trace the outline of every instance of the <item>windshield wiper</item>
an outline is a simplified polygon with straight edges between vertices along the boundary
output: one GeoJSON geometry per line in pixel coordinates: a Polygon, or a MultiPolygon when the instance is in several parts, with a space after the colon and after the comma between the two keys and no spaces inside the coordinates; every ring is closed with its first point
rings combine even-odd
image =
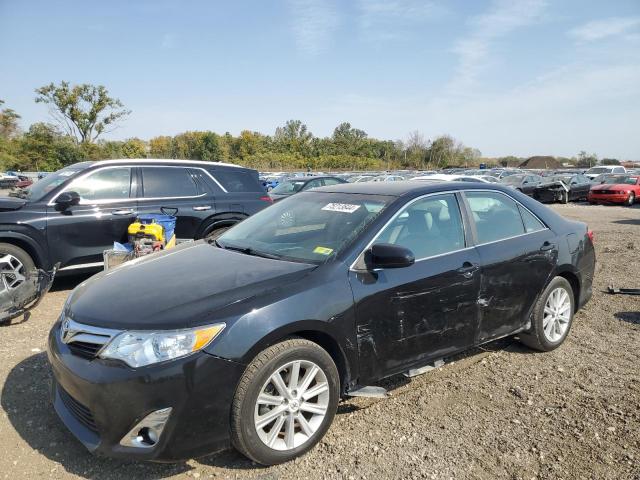
{"type": "Polygon", "coordinates": [[[244,247],[228,245],[223,246],[216,241],[213,242],[217,243],[215,244],[221,248],[230,250],[235,251],[249,255],[261,257],[271,259],[281,259],[282,256],[275,254],[264,252],[259,251],[249,247],[244,247]]]}

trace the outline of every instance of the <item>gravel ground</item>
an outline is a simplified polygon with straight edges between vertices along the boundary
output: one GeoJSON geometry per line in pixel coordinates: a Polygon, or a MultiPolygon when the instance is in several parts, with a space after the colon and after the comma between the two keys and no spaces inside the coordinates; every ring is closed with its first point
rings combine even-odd
{"type": "Polygon", "coordinates": [[[44,351],[48,331],[69,292],[81,279],[59,279],[28,322],[0,328],[0,378],[2,382],[0,432],[0,477],[9,478],[256,478],[266,479],[287,478],[411,478],[464,479],[477,478],[640,479],[640,381],[638,357],[640,350],[640,297],[611,296],[602,292],[609,285],[640,287],[638,254],[640,250],[640,205],[632,208],[571,204],[552,207],[567,217],[587,221],[594,231],[598,260],[593,300],[577,315],[570,337],[560,349],[550,353],[533,353],[512,339],[502,340],[450,360],[445,366],[410,381],[398,376],[383,382],[392,392],[386,400],[354,399],[341,403],[335,422],[322,442],[308,455],[291,463],[269,468],[258,467],[232,451],[175,465],[132,463],[92,457],[63,427],[48,402],[49,371],[44,351]]]}

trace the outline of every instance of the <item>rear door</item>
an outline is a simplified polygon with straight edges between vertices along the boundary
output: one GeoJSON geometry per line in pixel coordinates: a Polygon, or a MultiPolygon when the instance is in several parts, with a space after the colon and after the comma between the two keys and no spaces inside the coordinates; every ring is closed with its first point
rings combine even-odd
{"type": "Polygon", "coordinates": [[[80,176],[62,191],[76,191],[81,197],[80,203],[63,209],[54,204],[55,199],[47,206],[47,242],[52,262],[61,262],[61,269],[96,267],[102,264],[104,250],[112,248],[114,242],[126,242],[128,226],[136,218],[136,179],[134,167],[120,165],[103,167],[80,176]]]}
{"type": "Polygon", "coordinates": [[[481,286],[478,298],[480,325],[478,332],[478,342],[483,342],[515,332],[526,324],[532,307],[547,283],[555,267],[558,254],[556,235],[526,208],[504,193],[493,191],[466,191],[465,196],[472,221],[474,236],[481,263],[481,286]]]}
{"type": "Polygon", "coordinates": [[[193,239],[203,220],[209,217],[215,209],[215,204],[213,195],[197,178],[196,172],[188,166],[152,165],[139,167],[141,181],[140,189],[141,193],[138,204],[138,210],[139,214],[161,213],[177,216],[175,235],[177,239],[193,239]]]}

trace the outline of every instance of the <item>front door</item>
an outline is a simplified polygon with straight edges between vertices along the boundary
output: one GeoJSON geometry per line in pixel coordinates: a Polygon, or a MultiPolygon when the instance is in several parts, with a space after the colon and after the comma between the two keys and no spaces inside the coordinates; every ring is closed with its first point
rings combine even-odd
{"type": "Polygon", "coordinates": [[[104,250],[112,248],[114,242],[126,242],[128,225],[136,218],[135,180],[130,166],[109,166],[91,172],[72,182],[65,190],[77,192],[80,196],[79,204],[63,208],[55,204],[47,206],[47,243],[53,263],[61,262],[60,268],[96,267],[102,263],[104,250]]]}
{"type": "Polygon", "coordinates": [[[472,248],[467,248],[462,219],[456,194],[440,194],[421,198],[404,207],[376,237],[373,243],[389,243],[404,246],[414,253],[416,261],[412,266],[395,269],[391,268],[366,271],[361,257],[349,274],[355,301],[358,345],[360,358],[360,382],[368,382],[468,347],[473,344],[478,324],[476,300],[480,284],[478,253],[472,248]]]}
{"type": "Polygon", "coordinates": [[[476,241],[481,263],[481,286],[478,298],[480,321],[477,342],[481,343],[510,334],[524,327],[529,318],[530,311],[553,271],[558,250],[555,234],[530,212],[507,195],[497,192],[482,191],[472,192],[465,192],[475,231],[476,241]]]}

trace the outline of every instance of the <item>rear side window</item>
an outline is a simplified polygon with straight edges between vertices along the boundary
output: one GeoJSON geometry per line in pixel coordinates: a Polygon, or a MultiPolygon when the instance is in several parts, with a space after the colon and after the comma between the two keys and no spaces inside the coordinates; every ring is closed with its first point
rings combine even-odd
{"type": "Polygon", "coordinates": [[[180,167],[142,167],[144,198],[165,198],[188,197],[194,197],[198,195],[197,188],[194,181],[186,168],[180,167]]]}
{"type": "Polygon", "coordinates": [[[340,181],[341,180],[330,178],[325,178],[323,182],[325,186],[335,185],[337,184],[344,183],[340,181]]]}
{"type": "Polygon", "coordinates": [[[225,189],[229,192],[262,192],[263,188],[257,179],[247,171],[237,170],[215,170],[212,174],[225,189]]]}
{"type": "Polygon", "coordinates": [[[546,228],[540,221],[539,219],[526,209],[519,205],[518,205],[522,218],[526,233],[530,233],[542,230],[546,228]]]}
{"type": "Polygon", "coordinates": [[[516,202],[502,194],[489,192],[465,192],[476,227],[479,244],[492,242],[524,234],[525,232],[522,219],[516,202]]]}

